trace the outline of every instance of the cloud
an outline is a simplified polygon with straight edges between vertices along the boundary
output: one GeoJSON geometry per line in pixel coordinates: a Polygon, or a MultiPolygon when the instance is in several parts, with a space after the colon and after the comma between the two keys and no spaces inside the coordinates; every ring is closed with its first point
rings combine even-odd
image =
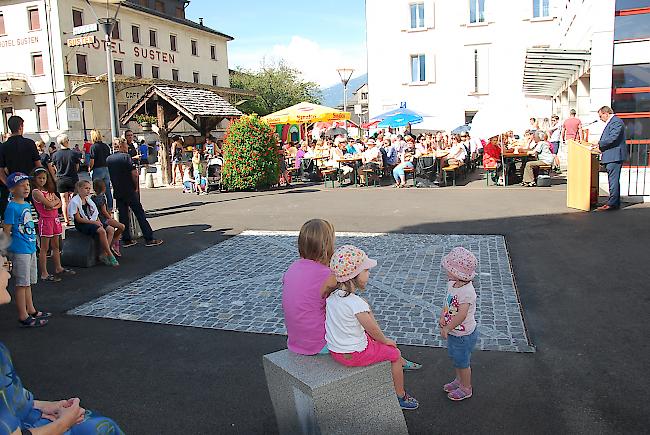
{"type": "Polygon", "coordinates": [[[324,47],[312,40],[298,36],[292,36],[288,44],[275,44],[269,51],[257,50],[248,51],[237,49],[234,45],[229,50],[230,66],[235,67],[239,66],[252,69],[259,68],[262,59],[273,60],[284,59],[292,66],[302,72],[305,80],[314,81],[322,87],[327,87],[340,82],[336,69],[342,67],[351,67],[355,69],[354,77],[366,73],[366,52],[363,44],[332,47],[324,47]]]}

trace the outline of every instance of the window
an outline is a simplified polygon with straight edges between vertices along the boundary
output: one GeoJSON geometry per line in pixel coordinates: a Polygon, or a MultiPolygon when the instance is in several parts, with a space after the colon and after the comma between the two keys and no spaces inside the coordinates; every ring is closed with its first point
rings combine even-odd
{"type": "Polygon", "coordinates": [[[165,13],[165,3],[162,1],[156,0],[155,3],[155,10],[162,13],[165,13]]]}
{"type": "Polygon", "coordinates": [[[152,47],[157,47],[157,32],[154,30],[150,30],[149,33],[149,38],[150,40],[149,45],[152,47]]]}
{"type": "Polygon", "coordinates": [[[175,81],[179,81],[179,70],[177,69],[172,69],[172,80],[175,81]]]}
{"type": "MultiPolygon", "coordinates": [[[[128,110],[128,105],[125,103],[118,103],[118,118],[121,118],[124,113],[128,110]]],[[[128,126],[129,125],[125,124],[120,123],[120,126],[124,128],[127,128],[128,126]]]]}
{"type": "Polygon", "coordinates": [[[410,4],[411,29],[421,28],[425,28],[424,19],[424,3],[410,4]]]}
{"type": "Polygon", "coordinates": [[[77,53],[76,55],[77,73],[80,74],[84,74],[84,75],[88,74],[87,65],[87,57],[85,54],[81,54],[77,53]]]}
{"type": "Polygon", "coordinates": [[[0,13],[0,35],[4,35],[6,33],[5,30],[4,19],[4,15],[0,13]]]}
{"type": "Polygon", "coordinates": [[[217,60],[216,47],[217,46],[211,45],[210,48],[211,59],[213,60],[217,60]]]}
{"type": "Polygon", "coordinates": [[[361,100],[368,100],[368,92],[362,92],[361,95],[361,100]]]}
{"type": "Polygon", "coordinates": [[[49,127],[47,109],[47,104],[37,104],[36,107],[38,118],[38,131],[48,131],[49,127]]]}
{"type": "Polygon", "coordinates": [[[650,12],[636,14],[620,15],[618,11],[615,19],[614,40],[641,39],[650,37],[650,12]]]}
{"type": "Polygon", "coordinates": [[[472,64],[470,86],[468,86],[470,94],[488,94],[489,90],[489,45],[482,45],[480,46],[470,47],[469,55],[471,56],[470,63],[471,66],[472,64]]]}
{"type": "Polygon", "coordinates": [[[132,39],[133,43],[140,43],[140,29],[138,26],[132,25],[132,39]]]}
{"type": "Polygon", "coordinates": [[[478,93],[479,89],[479,56],[478,51],[476,48],[474,51],[474,88],[473,92],[478,93]]]}
{"type": "Polygon", "coordinates": [[[198,48],[197,41],[195,40],[191,40],[191,54],[194,56],[198,56],[198,48]]]}
{"type": "Polygon", "coordinates": [[[616,89],[612,98],[612,108],[615,113],[629,113],[650,112],[650,92],[629,93],[621,89],[616,89]]]}
{"type": "Polygon", "coordinates": [[[35,9],[28,9],[29,30],[31,31],[36,30],[40,30],[40,22],[39,13],[38,9],[34,8],[35,9]]]}
{"type": "Polygon", "coordinates": [[[123,62],[120,60],[114,60],[114,73],[120,75],[124,74],[123,73],[123,62]]]}
{"type": "Polygon", "coordinates": [[[624,10],[637,9],[645,8],[650,7],[650,0],[616,0],[616,11],[624,10]]]}
{"type": "Polygon", "coordinates": [[[480,23],[485,22],[485,12],[484,10],[485,0],[470,0],[470,23],[480,23]]]}
{"type": "Polygon", "coordinates": [[[83,11],[82,11],[74,9],[72,11],[73,23],[73,27],[78,27],[83,25],[83,11]]]}
{"type": "Polygon", "coordinates": [[[195,83],[199,83],[199,73],[197,72],[193,72],[193,82],[195,83]]]}
{"type": "Polygon", "coordinates": [[[140,78],[144,77],[143,76],[142,69],[142,64],[138,63],[135,63],[134,66],[134,73],[135,77],[140,78]]]}
{"type": "Polygon", "coordinates": [[[212,85],[214,86],[218,86],[218,76],[216,75],[212,75],[212,85]]]}
{"type": "Polygon", "coordinates": [[[157,79],[159,78],[159,67],[157,66],[152,66],[152,78],[157,79]]]}
{"type": "Polygon", "coordinates": [[[119,40],[121,39],[120,34],[120,25],[119,21],[116,21],[113,27],[111,35],[111,39],[114,40],[119,40]]]}
{"type": "Polygon", "coordinates": [[[33,75],[42,75],[44,74],[43,63],[43,58],[41,53],[37,53],[32,55],[32,69],[33,75]]]}
{"type": "Polygon", "coordinates": [[[177,52],[177,39],[176,35],[170,35],[170,50],[175,52],[176,50],[177,52]]]}
{"type": "Polygon", "coordinates": [[[417,55],[411,55],[411,82],[424,82],[426,77],[426,69],[425,67],[426,63],[424,54],[417,55]]]}
{"type": "Polygon", "coordinates": [[[613,75],[613,88],[631,88],[650,87],[650,63],[643,64],[617,65],[612,67],[613,75]]]}
{"type": "Polygon", "coordinates": [[[542,17],[550,17],[549,6],[549,0],[533,0],[533,17],[537,18],[542,17]]]}

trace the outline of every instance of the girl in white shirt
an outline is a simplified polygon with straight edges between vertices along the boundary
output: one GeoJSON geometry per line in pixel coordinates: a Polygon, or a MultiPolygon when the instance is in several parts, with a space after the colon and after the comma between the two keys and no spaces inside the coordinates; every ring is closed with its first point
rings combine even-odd
{"type": "MultiPolygon", "coordinates": [[[[365,290],[369,277],[369,269],[377,265],[376,260],[369,259],[363,250],[350,245],[345,245],[336,250],[330,261],[330,267],[333,271],[339,286],[326,299],[326,339],[328,348],[333,359],[346,366],[353,367],[366,366],[385,361],[390,361],[393,382],[401,409],[416,409],[419,405],[417,400],[405,392],[403,368],[408,368],[409,363],[403,359],[395,342],[385,336],[376,321],[369,305],[364,299],[355,294],[357,290],[365,290]]],[[[420,368],[416,364],[410,363],[414,368],[420,368]]]]}

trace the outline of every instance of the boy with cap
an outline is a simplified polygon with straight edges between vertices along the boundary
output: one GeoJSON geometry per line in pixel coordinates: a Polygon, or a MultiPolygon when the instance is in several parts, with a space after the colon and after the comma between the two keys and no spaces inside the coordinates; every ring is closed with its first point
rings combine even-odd
{"type": "Polygon", "coordinates": [[[448,393],[448,399],[456,401],[461,401],[472,396],[470,359],[472,351],[478,339],[477,323],[474,316],[476,308],[476,294],[472,281],[476,274],[477,260],[470,250],[460,247],[456,247],[442,259],[442,267],[446,270],[448,277],[447,293],[438,323],[441,330],[441,337],[447,340],[448,354],[453,361],[456,374],[456,378],[451,382],[443,386],[443,390],[448,393]]]}
{"type": "Polygon", "coordinates": [[[46,325],[51,314],[39,311],[34,307],[30,285],[37,284],[36,232],[31,212],[31,206],[26,200],[30,193],[29,175],[15,171],[7,177],[7,186],[13,197],[9,203],[4,215],[3,230],[11,239],[11,243],[8,249],[9,257],[12,262],[9,266],[11,273],[15,280],[15,298],[21,327],[38,327],[46,325]]]}

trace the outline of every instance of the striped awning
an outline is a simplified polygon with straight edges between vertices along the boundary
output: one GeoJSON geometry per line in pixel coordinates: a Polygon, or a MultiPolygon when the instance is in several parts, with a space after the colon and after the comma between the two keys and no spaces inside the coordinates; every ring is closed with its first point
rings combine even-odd
{"type": "Polygon", "coordinates": [[[584,50],[573,50],[542,48],[532,48],[527,50],[525,63],[523,83],[523,90],[526,95],[554,96],[567,84],[572,83],[590,69],[590,51],[584,50]]]}

